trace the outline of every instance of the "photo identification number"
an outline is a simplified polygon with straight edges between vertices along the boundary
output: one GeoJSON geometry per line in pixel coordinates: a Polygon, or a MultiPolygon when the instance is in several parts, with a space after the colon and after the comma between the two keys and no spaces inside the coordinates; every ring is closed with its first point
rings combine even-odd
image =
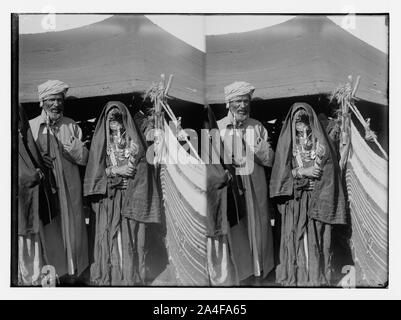
{"type": "Polygon", "coordinates": [[[198,305],[197,308],[197,314],[200,315],[245,315],[246,313],[246,305],[227,305],[221,304],[219,305],[198,305]]]}

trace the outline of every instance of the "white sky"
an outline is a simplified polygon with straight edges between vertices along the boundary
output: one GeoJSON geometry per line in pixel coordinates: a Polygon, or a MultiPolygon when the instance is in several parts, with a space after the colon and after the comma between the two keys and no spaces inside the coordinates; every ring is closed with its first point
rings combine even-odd
{"type": "MultiPolygon", "coordinates": [[[[263,15],[236,15],[232,16],[216,15],[209,16],[195,15],[147,15],[147,17],[162,28],[196,48],[205,51],[205,42],[204,35],[233,33],[242,32],[258,29],[274,25],[289,20],[295,16],[263,15]]],[[[108,18],[112,15],[56,15],[54,20],[51,16],[41,15],[20,15],[20,34],[68,30],[97,22],[108,18]]],[[[354,21],[352,18],[341,16],[328,16],[331,20],[359,38],[380,50],[387,53],[387,28],[385,24],[384,16],[356,16],[354,21]]]]}

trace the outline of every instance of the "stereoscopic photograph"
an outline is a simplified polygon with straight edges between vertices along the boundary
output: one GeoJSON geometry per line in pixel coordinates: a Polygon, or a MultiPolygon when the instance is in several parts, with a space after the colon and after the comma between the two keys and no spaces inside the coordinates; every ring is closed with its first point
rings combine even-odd
{"type": "Polygon", "coordinates": [[[11,14],[12,40],[12,97],[11,114],[12,132],[11,287],[199,287],[270,288],[388,288],[388,264],[389,34],[389,14],[265,14],[97,14],[11,14]]]}

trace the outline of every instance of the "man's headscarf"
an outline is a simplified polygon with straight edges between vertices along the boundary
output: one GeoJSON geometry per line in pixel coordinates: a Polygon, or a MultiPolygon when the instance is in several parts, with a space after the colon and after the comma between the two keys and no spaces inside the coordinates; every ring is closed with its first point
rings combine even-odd
{"type": "Polygon", "coordinates": [[[225,98],[226,103],[227,105],[227,109],[229,106],[229,102],[238,96],[247,95],[247,94],[252,98],[253,93],[255,89],[250,83],[242,81],[238,81],[229,85],[224,88],[225,98]]]}
{"type": "Polygon", "coordinates": [[[45,100],[51,95],[62,93],[64,97],[68,90],[69,86],[65,83],[61,81],[57,80],[49,80],[44,83],[38,86],[38,92],[40,104],[40,106],[43,106],[43,101],[45,100]]]}

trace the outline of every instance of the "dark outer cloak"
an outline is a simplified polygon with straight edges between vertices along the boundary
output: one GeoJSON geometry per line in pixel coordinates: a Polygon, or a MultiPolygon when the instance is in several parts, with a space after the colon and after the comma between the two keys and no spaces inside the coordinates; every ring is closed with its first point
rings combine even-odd
{"type": "Polygon", "coordinates": [[[126,135],[130,136],[138,146],[139,150],[136,159],[136,172],[134,177],[128,180],[128,186],[126,190],[126,198],[122,207],[122,216],[134,219],[140,222],[160,222],[161,216],[161,198],[159,190],[157,187],[154,169],[146,160],[146,144],[142,133],[123,103],[114,101],[108,103],[104,108],[98,120],[92,141],[84,181],[84,196],[107,196],[107,191],[106,160],[107,155],[106,150],[107,146],[106,137],[106,116],[111,108],[118,108],[122,115],[123,123],[126,130],[126,135]]]}
{"type": "MultiPolygon", "coordinates": [[[[224,164],[223,155],[224,146],[219,133],[218,140],[220,147],[220,154],[221,156],[219,164],[211,164],[211,158],[207,168],[207,236],[212,237],[228,234],[228,227],[238,223],[238,219],[244,215],[245,209],[245,200],[243,194],[241,197],[242,182],[235,174],[235,168],[230,164],[224,164]],[[225,208],[222,200],[224,187],[227,187],[227,199],[225,208]],[[231,174],[232,180],[228,183],[225,169],[231,174]]],[[[214,114],[209,105],[205,106],[205,114],[204,129],[213,130],[219,130],[214,114]]],[[[211,144],[211,148],[215,147],[211,144]]]]}
{"type": "Polygon", "coordinates": [[[57,195],[52,193],[49,182],[52,177],[47,174],[47,170],[44,168],[41,156],[33,137],[28,121],[21,106],[19,106],[19,120],[18,127],[19,131],[18,140],[18,157],[19,155],[18,169],[18,234],[25,236],[31,234],[39,233],[39,219],[44,224],[48,223],[57,215],[57,195]],[[45,176],[44,180],[40,181],[36,172],[36,168],[40,169],[45,176]]]}

